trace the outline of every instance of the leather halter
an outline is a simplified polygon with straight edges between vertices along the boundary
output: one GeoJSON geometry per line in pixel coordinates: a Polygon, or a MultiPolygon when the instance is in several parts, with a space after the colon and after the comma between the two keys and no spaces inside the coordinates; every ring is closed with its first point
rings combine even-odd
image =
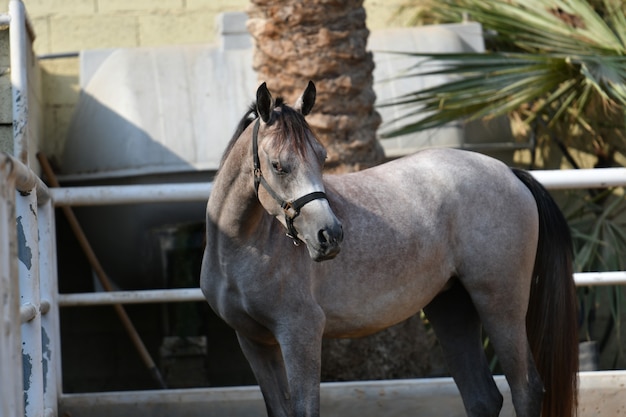
{"type": "Polygon", "coordinates": [[[253,129],[253,150],[254,172],[254,181],[255,191],[258,197],[259,184],[261,184],[273,199],[279,204],[283,211],[285,216],[285,221],[288,231],[287,236],[293,239],[295,245],[299,245],[301,241],[298,237],[298,233],[294,225],[294,219],[300,215],[300,210],[308,203],[317,199],[327,199],[326,193],[320,191],[312,192],[292,201],[287,201],[283,199],[272,189],[263,176],[261,169],[258,153],[258,134],[260,123],[260,118],[258,118],[253,129]]]}

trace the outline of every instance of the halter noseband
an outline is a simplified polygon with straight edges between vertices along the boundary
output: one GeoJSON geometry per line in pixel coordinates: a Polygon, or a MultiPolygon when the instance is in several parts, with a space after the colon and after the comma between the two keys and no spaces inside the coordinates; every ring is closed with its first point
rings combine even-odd
{"type": "Polygon", "coordinates": [[[300,215],[300,210],[308,203],[317,199],[327,199],[326,193],[320,191],[312,192],[301,197],[293,201],[288,201],[284,200],[272,189],[263,176],[260,165],[258,153],[258,134],[260,123],[260,118],[258,118],[255,123],[253,130],[253,152],[254,174],[254,181],[255,191],[258,195],[259,184],[261,184],[270,195],[280,206],[283,210],[288,231],[287,236],[293,239],[295,245],[299,245],[301,241],[298,237],[298,233],[294,225],[294,219],[300,215]]]}

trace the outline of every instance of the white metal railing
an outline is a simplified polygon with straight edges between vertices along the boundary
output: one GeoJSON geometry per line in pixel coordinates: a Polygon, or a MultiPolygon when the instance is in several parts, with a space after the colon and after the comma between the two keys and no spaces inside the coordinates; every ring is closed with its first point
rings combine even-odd
{"type": "MultiPolygon", "coordinates": [[[[103,305],[120,304],[139,304],[173,302],[191,302],[204,301],[205,299],[199,288],[179,288],[175,289],[165,289],[120,291],[89,293],[58,294],[58,303],[59,307],[69,307],[103,305]]],[[[612,272],[597,272],[575,273],[574,278],[577,286],[602,286],[626,284],[626,271],[614,271],[612,272]]]]}
{"type": "MultiPolygon", "coordinates": [[[[14,157],[0,152],[0,417],[53,417],[57,415],[59,400],[67,396],[62,393],[61,378],[59,307],[108,304],[203,301],[203,296],[198,288],[132,291],[119,291],[84,294],[58,294],[56,256],[56,238],[53,206],[123,204],[160,202],[206,201],[211,191],[211,183],[143,185],[104,187],[84,187],[49,189],[29,167],[27,118],[28,114],[27,35],[29,30],[23,4],[18,0],[9,0],[9,14],[0,15],[0,24],[10,24],[11,72],[14,130],[14,157]]],[[[593,170],[549,171],[536,171],[532,174],[549,189],[586,188],[626,185],[626,168],[608,168],[593,170]]],[[[626,271],[576,274],[576,285],[609,285],[626,283],[626,271]]],[[[177,398],[183,395],[178,389],[177,398]]],[[[162,390],[157,395],[163,397],[162,390]]]]}
{"type": "MultiPolygon", "coordinates": [[[[0,159],[0,327],[0,381],[22,381],[21,350],[21,334],[20,327],[22,323],[19,300],[19,291],[14,281],[17,276],[17,248],[15,244],[17,240],[15,224],[16,220],[15,209],[15,179],[10,177],[10,169],[5,160],[0,159]]],[[[0,388],[0,416],[10,416],[14,410],[22,409],[22,385],[18,383],[2,384],[0,388]]],[[[15,414],[19,417],[23,416],[23,412],[15,414]]]]}
{"type": "Polygon", "coordinates": [[[56,269],[56,254],[54,222],[54,212],[47,188],[29,167],[7,153],[0,153],[0,293],[1,328],[0,335],[0,381],[12,381],[0,385],[0,416],[56,416],[60,381],[60,360],[56,269]]]}
{"type": "MultiPolygon", "coordinates": [[[[181,183],[173,184],[106,186],[80,187],[49,189],[55,206],[84,206],[95,205],[128,204],[154,202],[206,201],[212,189],[212,183],[181,183]]],[[[589,188],[602,188],[626,184],[626,168],[605,168],[601,169],[558,170],[532,171],[533,176],[548,189],[589,188]]]]}
{"type": "MultiPolygon", "coordinates": [[[[2,352],[13,352],[11,357],[3,355],[1,372],[12,373],[14,380],[20,372],[13,359],[21,352],[14,347],[18,338],[14,323],[22,323],[21,330],[22,352],[31,365],[24,368],[27,372],[24,386],[29,400],[24,409],[27,417],[41,415],[42,409],[46,414],[55,415],[56,403],[60,394],[60,334],[58,326],[58,307],[110,304],[200,301],[204,298],[198,288],[108,292],[80,294],[57,294],[54,236],[54,225],[51,202],[58,206],[73,204],[84,205],[120,204],[177,201],[206,201],[211,190],[211,184],[168,184],[136,186],[87,187],[48,189],[28,167],[7,154],[1,154],[1,171],[4,175],[2,192],[3,200],[0,206],[0,221],[10,226],[14,219],[20,219],[18,226],[20,237],[8,227],[2,230],[8,231],[0,242],[15,242],[2,250],[2,257],[13,260],[2,264],[2,280],[15,275],[9,270],[20,256],[16,251],[20,247],[31,249],[31,268],[26,268],[22,258],[19,263],[20,293],[23,304],[16,309],[14,304],[3,306],[14,325],[7,334],[13,339],[0,341],[5,346],[13,347],[2,352]],[[51,342],[44,346],[42,334],[51,342]],[[46,366],[37,367],[33,366],[47,361],[46,366]],[[11,196],[10,187],[19,192],[11,196]],[[6,362],[14,365],[5,367],[6,362]],[[32,211],[38,205],[39,211],[32,211]]],[[[562,171],[537,171],[532,173],[549,188],[584,188],[626,184],[626,169],[612,169],[565,171],[571,175],[568,181],[562,171]]],[[[577,285],[609,285],[626,283],[626,271],[576,274],[577,285]]],[[[20,402],[13,391],[3,389],[3,404],[13,407],[20,402]]]]}
{"type": "Polygon", "coordinates": [[[60,387],[60,361],[57,295],[54,213],[47,187],[29,167],[29,144],[35,142],[28,117],[30,102],[29,78],[31,70],[31,43],[34,36],[26,15],[24,4],[19,0],[9,0],[8,13],[0,15],[0,23],[9,25],[10,73],[12,103],[13,156],[0,152],[0,417],[57,416],[60,387]]]}
{"type": "MultiPolygon", "coordinates": [[[[33,172],[5,153],[1,173],[10,165],[11,173],[7,184],[16,186],[19,191],[32,190],[28,196],[18,192],[15,210],[17,218],[31,211],[33,204],[43,204],[35,217],[39,220],[37,229],[40,239],[38,250],[41,280],[34,276],[27,280],[20,279],[20,287],[27,287],[21,294],[23,303],[13,315],[21,322],[35,329],[39,328],[49,335],[53,349],[42,347],[41,332],[32,331],[29,337],[24,324],[22,328],[22,338],[24,345],[31,345],[30,354],[35,355],[37,351],[43,351],[41,361],[50,360],[47,374],[41,369],[32,371],[31,379],[28,383],[28,396],[41,395],[30,409],[25,408],[26,417],[40,415],[35,411],[43,409],[52,417],[56,409],[55,401],[65,397],[60,390],[61,373],[59,356],[60,336],[58,325],[58,308],[63,307],[116,304],[183,302],[204,301],[200,288],[165,289],[67,294],[58,294],[56,284],[56,270],[54,250],[54,224],[51,214],[52,206],[122,204],[193,201],[206,201],[211,191],[211,183],[170,184],[93,187],[47,188],[33,172]],[[37,384],[51,378],[56,390],[45,390],[37,384]],[[49,367],[54,359],[55,366],[49,367]]],[[[536,171],[532,173],[548,188],[587,188],[626,185],[626,168],[611,168],[607,169],[558,171],[536,171]]],[[[575,274],[576,285],[610,285],[626,283],[626,271],[575,274]]],[[[11,212],[0,210],[0,221],[11,223],[11,212]]],[[[14,392],[6,395],[12,396],[15,402],[14,392]]],[[[35,236],[31,230],[31,240],[35,236]]],[[[21,276],[27,271],[20,271],[21,276]]],[[[10,247],[7,253],[11,256],[10,247]]],[[[35,357],[34,363],[40,359],[35,357]]]]}

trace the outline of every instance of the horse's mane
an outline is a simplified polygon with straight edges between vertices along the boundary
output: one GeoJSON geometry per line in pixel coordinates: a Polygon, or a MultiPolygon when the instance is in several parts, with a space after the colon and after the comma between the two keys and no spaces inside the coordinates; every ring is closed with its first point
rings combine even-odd
{"type": "MultiPolygon", "coordinates": [[[[278,97],[275,103],[273,115],[268,125],[271,126],[275,125],[277,146],[285,146],[289,137],[293,141],[293,145],[296,151],[304,155],[308,138],[311,133],[310,128],[304,117],[300,112],[285,104],[282,97],[278,97]],[[275,110],[280,108],[280,112],[275,110]]],[[[221,167],[239,138],[249,125],[259,117],[256,102],[253,102],[239,122],[235,131],[227,146],[220,163],[221,167]]]]}

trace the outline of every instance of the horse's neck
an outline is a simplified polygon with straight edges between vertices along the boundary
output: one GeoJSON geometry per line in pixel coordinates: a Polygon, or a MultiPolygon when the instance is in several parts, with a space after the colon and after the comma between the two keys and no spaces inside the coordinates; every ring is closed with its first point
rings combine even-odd
{"type": "Polygon", "coordinates": [[[211,240],[223,238],[233,239],[239,241],[249,239],[257,233],[262,221],[265,212],[255,194],[253,186],[253,178],[252,157],[248,158],[243,157],[248,154],[245,150],[234,148],[229,157],[224,163],[215,179],[214,184],[207,207],[207,226],[208,232],[212,232],[207,238],[211,240]]]}

